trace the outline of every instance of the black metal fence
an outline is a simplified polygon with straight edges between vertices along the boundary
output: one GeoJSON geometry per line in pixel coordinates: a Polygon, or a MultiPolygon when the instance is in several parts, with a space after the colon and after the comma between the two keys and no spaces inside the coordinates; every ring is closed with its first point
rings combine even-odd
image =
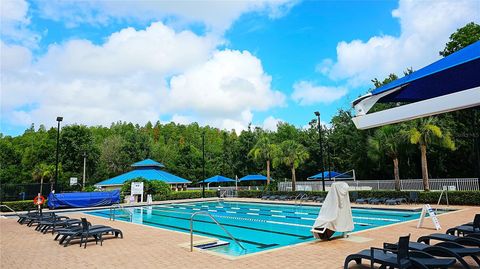
{"type": "MultiPolygon", "coordinates": [[[[39,183],[32,184],[0,184],[0,202],[8,201],[31,200],[40,192],[40,189],[42,189],[41,194],[46,198],[53,188],[53,185],[50,183],[44,183],[43,185],[39,183]]],[[[67,186],[59,185],[55,193],[64,192],[78,191],[77,186],[67,186]]]]}

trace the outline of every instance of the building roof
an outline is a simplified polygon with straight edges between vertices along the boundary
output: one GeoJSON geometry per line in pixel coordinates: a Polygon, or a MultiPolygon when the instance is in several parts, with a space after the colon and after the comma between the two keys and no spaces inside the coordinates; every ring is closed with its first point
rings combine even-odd
{"type": "Polygon", "coordinates": [[[135,167],[160,167],[164,168],[165,166],[161,163],[155,161],[151,159],[146,159],[135,163],[130,166],[135,167]]]}
{"type": "Polygon", "coordinates": [[[150,159],[147,159],[140,162],[130,165],[135,169],[128,172],[112,178],[100,182],[94,185],[97,186],[112,186],[121,185],[125,182],[132,179],[136,178],[141,177],[147,180],[158,180],[163,181],[168,184],[186,184],[192,182],[185,179],[167,172],[160,169],[160,167],[164,167],[163,164],[157,162],[150,159]]]}

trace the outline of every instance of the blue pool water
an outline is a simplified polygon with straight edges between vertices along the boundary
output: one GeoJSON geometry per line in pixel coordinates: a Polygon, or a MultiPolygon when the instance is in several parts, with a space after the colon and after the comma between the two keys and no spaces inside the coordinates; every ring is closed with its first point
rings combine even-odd
{"type": "MultiPolygon", "coordinates": [[[[238,256],[305,242],[314,240],[310,232],[312,226],[320,210],[320,206],[304,206],[219,201],[213,202],[178,203],[130,208],[124,209],[133,212],[132,222],[140,224],[189,233],[190,225],[190,217],[194,212],[206,211],[215,217],[246,249],[245,251],[232,241],[225,232],[206,216],[200,215],[195,216],[194,229],[195,234],[230,242],[228,246],[218,247],[210,250],[234,256],[238,256]]],[[[359,231],[420,218],[420,212],[371,209],[352,209],[355,231],[359,231]]],[[[85,213],[108,218],[109,210],[99,210],[85,213]]],[[[118,216],[118,220],[131,221],[128,216],[118,216]]]]}

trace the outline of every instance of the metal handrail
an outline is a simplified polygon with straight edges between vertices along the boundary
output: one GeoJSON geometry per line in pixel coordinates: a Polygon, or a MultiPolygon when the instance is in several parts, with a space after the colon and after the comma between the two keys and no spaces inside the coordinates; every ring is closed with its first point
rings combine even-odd
{"type": "Polygon", "coordinates": [[[305,193],[301,194],[299,194],[296,196],[294,202],[296,206],[297,204],[297,200],[299,200],[299,206],[302,202],[302,200],[304,197],[308,197],[309,196],[305,193]]]}
{"type": "Polygon", "coordinates": [[[210,217],[228,236],[239,246],[244,250],[246,250],[246,248],[242,245],[225,229],[223,225],[222,225],[209,213],[205,211],[198,211],[200,212],[195,212],[195,213],[191,215],[190,222],[190,243],[191,243],[190,247],[190,251],[193,252],[193,221],[195,216],[198,215],[204,215],[210,217]]]}
{"type": "Polygon", "coordinates": [[[14,213],[15,215],[19,216],[19,214],[14,210],[10,207],[6,205],[2,205],[4,204],[0,205],[0,209],[2,207],[4,207],[8,209],[14,213]]]}
{"type": "MultiPolygon", "coordinates": [[[[133,217],[133,213],[128,210],[125,209],[122,205],[118,204],[115,204],[110,207],[110,220],[115,221],[116,211],[117,208],[123,211],[124,212],[128,213],[129,218],[130,216],[130,221],[132,221],[133,217]]],[[[126,215],[118,215],[121,216],[128,216],[126,215]]]]}

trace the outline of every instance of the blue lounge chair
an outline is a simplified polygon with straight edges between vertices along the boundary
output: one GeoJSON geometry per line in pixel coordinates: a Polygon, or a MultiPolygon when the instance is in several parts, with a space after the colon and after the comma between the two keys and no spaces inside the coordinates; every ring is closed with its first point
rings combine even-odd
{"type": "Polygon", "coordinates": [[[466,246],[480,247],[480,239],[468,236],[463,237],[459,237],[454,235],[437,233],[419,237],[416,241],[420,243],[430,244],[430,241],[433,240],[449,242],[453,242],[461,245],[466,246]]]}

